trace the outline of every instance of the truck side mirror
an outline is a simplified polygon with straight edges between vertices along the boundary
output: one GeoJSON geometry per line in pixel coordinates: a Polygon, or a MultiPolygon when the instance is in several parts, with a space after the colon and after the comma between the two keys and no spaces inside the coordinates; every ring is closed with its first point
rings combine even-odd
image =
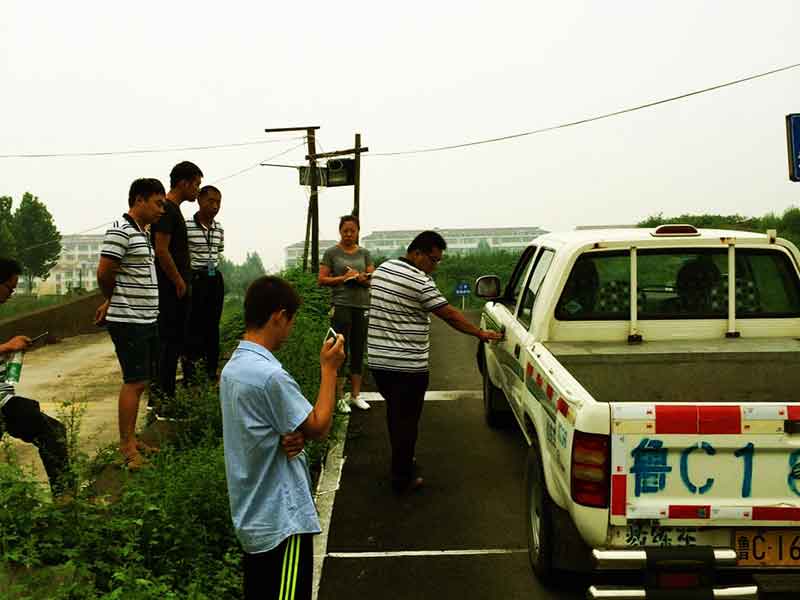
{"type": "Polygon", "coordinates": [[[477,279],[475,285],[475,294],[479,297],[489,299],[494,299],[500,296],[501,285],[499,277],[492,275],[484,276],[477,279]]]}

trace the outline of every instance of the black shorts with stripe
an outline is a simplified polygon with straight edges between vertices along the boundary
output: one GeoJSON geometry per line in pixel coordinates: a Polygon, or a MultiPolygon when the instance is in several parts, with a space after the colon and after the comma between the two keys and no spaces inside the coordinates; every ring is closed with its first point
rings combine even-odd
{"type": "Polygon", "coordinates": [[[310,600],[312,596],[313,562],[313,534],[295,534],[284,540],[275,548],[264,553],[252,554],[245,553],[243,560],[244,580],[244,600],[310,600]]]}

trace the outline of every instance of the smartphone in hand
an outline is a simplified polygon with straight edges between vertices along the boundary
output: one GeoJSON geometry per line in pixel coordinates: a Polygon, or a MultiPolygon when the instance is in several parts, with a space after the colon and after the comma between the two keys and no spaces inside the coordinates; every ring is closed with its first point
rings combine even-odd
{"type": "Polygon", "coordinates": [[[31,339],[30,343],[31,345],[39,341],[44,339],[49,335],[49,331],[47,331],[31,339]]]}
{"type": "Polygon", "coordinates": [[[323,340],[323,344],[329,339],[333,340],[334,345],[336,341],[338,336],[337,332],[332,328],[330,326],[327,331],[323,340]]]}

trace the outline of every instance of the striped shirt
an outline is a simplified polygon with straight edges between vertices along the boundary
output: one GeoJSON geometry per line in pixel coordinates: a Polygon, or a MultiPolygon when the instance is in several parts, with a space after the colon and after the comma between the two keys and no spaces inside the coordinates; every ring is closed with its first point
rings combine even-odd
{"type": "Polygon", "coordinates": [[[148,235],[140,229],[129,215],[123,215],[123,219],[116,221],[106,233],[101,251],[101,255],[119,262],[119,269],[116,275],[116,281],[106,317],[108,321],[145,324],[156,322],[158,315],[158,285],[155,267],[154,252],[148,235]]]}
{"type": "Polygon", "coordinates": [[[9,399],[15,395],[15,390],[13,385],[5,381],[6,377],[6,363],[8,358],[10,358],[13,352],[6,354],[0,354],[0,409],[6,404],[9,399]]]}
{"type": "Polygon", "coordinates": [[[403,258],[387,260],[375,270],[371,279],[369,320],[367,340],[368,363],[370,368],[406,372],[428,372],[430,317],[429,313],[448,304],[430,277],[403,258]]]}
{"type": "Polygon", "coordinates": [[[192,270],[206,270],[211,263],[215,269],[219,269],[219,256],[224,252],[224,231],[220,223],[213,221],[209,230],[199,222],[197,213],[193,218],[186,220],[191,267],[192,270]]]}

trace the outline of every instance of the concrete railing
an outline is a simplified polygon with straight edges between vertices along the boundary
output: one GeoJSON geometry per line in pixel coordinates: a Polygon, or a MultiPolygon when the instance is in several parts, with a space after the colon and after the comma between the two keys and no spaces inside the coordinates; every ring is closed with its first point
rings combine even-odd
{"type": "Polygon", "coordinates": [[[94,315],[96,310],[103,301],[102,295],[98,292],[80,297],[65,303],[36,310],[32,312],[0,320],[0,343],[16,335],[35,336],[49,330],[50,337],[63,338],[99,331],[98,327],[94,324],[94,315]]]}

